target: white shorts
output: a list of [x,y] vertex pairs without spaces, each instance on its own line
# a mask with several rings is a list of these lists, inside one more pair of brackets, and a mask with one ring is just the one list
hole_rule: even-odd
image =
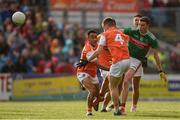
[[[140,65],[141,64],[141,61],[135,58],[132,57],[130,58],[130,68],[132,68],[133,70],[136,70],[134,77],[143,76],[143,68],[142,65]],[[139,66],[140,65],[140,66]]]
[[110,76],[117,77],[121,77],[126,71],[127,73],[128,68],[129,70],[130,63],[130,59],[124,59],[126,60],[122,60],[116,63],[111,65],[110,70]]
[[83,72],[78,72],[77,75],[78,80],[81,82],[82,85],[84,79],[88,77],[90,77],[93,84],[99,84],[99,82],[97,76],[95,77],[93,77],[87,73]]
[[106,79],[109,74],[109,71],[104,70],[100,69],[101,75],[104,81]]

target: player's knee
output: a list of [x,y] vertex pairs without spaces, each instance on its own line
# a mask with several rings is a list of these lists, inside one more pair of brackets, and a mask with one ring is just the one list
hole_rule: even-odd
[[118,85],[114,84],[110,84],[109,86],[111,90],[114,89],[118,88]]
[[118,85],[113,81],[112,80],[109,84],[109,87],[110,89],[118,87]]
[[128,86],[129,82],[130,81],[124,81],[123,84],[123,86]]
[[93,99],[94,97],[93,93],[89,92],[89,93],[87,97],[89,99]]
[[128,81],[128,82],[132,79],[133,75],[133,73],[126,73],[124,79],[124,81]]
[[96,90],[92,88],[93,89],[91,89],[88,91],[92,94],[95,94],[96,92]]

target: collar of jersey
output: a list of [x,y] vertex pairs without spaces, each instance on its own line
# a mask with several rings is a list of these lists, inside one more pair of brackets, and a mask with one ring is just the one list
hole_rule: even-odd
[[144,36],[150,33],[149,29],[145,34],[144,34],[140,32],[140,31],[139,29],[140,35],[143,35]]
[[92,51],[96,50],[98,46],[97,43],[95,47],[92,46],[89,42],[89,40],[87,44],[89,46]]
[[116,27],[111,27],[106,31],[112,30],[116,30],[118,28]]

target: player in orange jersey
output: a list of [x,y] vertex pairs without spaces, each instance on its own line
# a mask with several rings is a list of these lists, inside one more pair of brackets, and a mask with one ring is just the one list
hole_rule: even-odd
[[103,99],[103,103],[101,112],[107,112],[106,109],[106,108],[108,104],[111,99],[109,91],[109,70],[112,63],[111,56],[108,48],[106,47],[108,46],[104,46],[102,50],[101,50],[99,55],[98,56],[98,64],[105,67],[106,68],[108,69],[106,70],[100,69],[101,75],[103,79],[103,82],[101,86],[100,93],[99,92],[101,100],[101,101],[99,101],[100,103]]
[[[100,69],[101,75],[103,79],[103,82],[100,89],[100,90],[99,96],[100,95],[99,99],[100,97],[99,101],[95,100],[94,103],[95,104],[99,104],[97,103],[103,101],[102,106],[101,112],[107,112],[107,109],[106,108],[111,99],[109,89],[109,70],[112,63],[112,60],[111,55],[108,48],[106,47],[108,46],[104,46],[102,50],[100,52],[98,56],[98,59],[97,64]],[[121,82],[119,87],[121,88],[122,86],[122,82]],[[98,34],[98,39],[100,39],[101,33],[99,36]]]
[[[139,95],[139,86],[141,77],[143,74],[143,69],[142,64],[136,71],[133,77],[132,82],[132,89],[133,87],[132,91],[133,89],[132,94],[132,101],[131,112],[135,112],[136,110],[136,106],[138,101]],[[140,20],[142,16],[143,15],[138,14],[134,16],[133,19],[133,24],[132,29],[138,29],[138,25]],[[122,103],[121,112],[125,114],[125,103]],[[113,104],[109,106],[108,109],[109,111],[113,108]],[[135,62],[134,61],[131,57],[130,60],[131,62]],[[131,65],[130,66],[131,68]]]
[[[99,82],[98,80],[96,70],[97,72],[97,67],[95,63],[87,62],[86,65],[81,67],[80,64],[77,70],[77,77],[81,83],[86,89],[88,91],[87,104],[88,102],[87,114],[86,114],[87,116],[92,115],[93,100],[99,97]],[[88,39],[82,51],[81,55],[81,59],[85,61],[89,58],[88,57],[92,54],[92,52],[96,50],[97,46],[97,32],[93,30],[89,30],[91,31],[88,31]]]
[[98,46],[97,50],[91,55],[89,59],[90,61],[97,57],[100,53],[104,46],[107,46],[110,52],[112,59],[112,64],[110,68],[110,78],[109,85],[110,91],[114,106],[115,110],[114,115],[121,115],[121,113],[119,107],[119,89],[118,87],[122,78],[123,74],[128,70],[130,63],[129,58],[128,43],[128,36],[122,33],[116,26],[116,22],[114,19],[110,18],[105,18],[102,23],[102,26],[104,30],[103,34],[101,36]]

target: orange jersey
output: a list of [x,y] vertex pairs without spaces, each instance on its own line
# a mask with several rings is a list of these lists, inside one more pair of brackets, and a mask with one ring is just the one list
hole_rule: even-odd
[[[85,67],[78,68],[77,71],[78,72],[83,72],[87,73],[93,77],[95,77],[97,73],[97,68],[96,64],[90,62],[89,61]],[[86,56],[87,56],[88,53],[93,51],[96,50],[97,46],[94,48],[88,43],[90,42],[86,42],[81,54],[81,59],[87,60]]]
[[119,61],[121,60],[128,59],[129,59],[128,43],[129,37],[123,33],[118,29],[114,27],[113,27],[111,28],[110,28],[106,31],[105,31],[101,37],[99,44],[102,45],[107,46],[110,52],[112,59],[113,64],[114,64]]
[[105,45],[102,50],[100,52],[98,56],[98,63],[103,66],[106,67],[110,68],[111,64],[112,59],[111,61],[111,55],[107,47]]

